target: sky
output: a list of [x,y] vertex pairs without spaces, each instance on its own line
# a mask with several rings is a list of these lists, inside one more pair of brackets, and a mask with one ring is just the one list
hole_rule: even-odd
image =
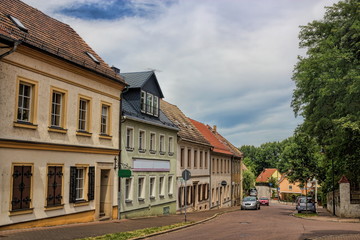
[[322,18],[325,12],[325,6],[330,6],[339,0],[60,0],[23,0],[24,2],[69,25],[111,66],[115,66],[123,72],[137,72],[154,70],[166,101],[178,106],[188,117],[212,126],[216,124],[218,132],[238,147],[245,145],[253,145],[258,146],[265,142],[281,141],[293,135],[294,130],[302,121],[301,117],[295,117],[291,104],[292,95],[295,85],[291,78],[298,55],[305,55],[306,51],[298,47],[300,26]]

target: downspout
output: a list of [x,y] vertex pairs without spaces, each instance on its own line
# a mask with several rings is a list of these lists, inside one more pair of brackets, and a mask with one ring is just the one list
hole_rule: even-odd
[[[123,121],[122,115],[122,111],[123,93],[127,92],[129,88],[126,85],[125,90],[122,91],[120,95],[119,114],[119,126],[118,135],[119,133],[118,140],[119,144],[118,163],[118,170],[122,169],[121,168],[122,161],[121,161],[122,143],[121,145],[122,136],[122,132],[121,128],[122,124],[126,119],[125,116]],[[120,221],[121,217],[120,215],[121,205],[121,178],[122,177],[118,176],[118,198],[117,196],[118,204],[118,218]]]
[[7,56],[16,51],[17,47],[21,42],[22,41],[16,41],[15,40],[14,45],[11,50],[8,50],[10,51],[3,53],[5,54],[0,55],[0,59],[1,59]]

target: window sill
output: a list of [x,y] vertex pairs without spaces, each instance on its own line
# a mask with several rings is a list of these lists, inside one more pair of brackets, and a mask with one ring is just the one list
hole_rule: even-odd
[[157,198],[154,196],[150,196],[151,201],[152,200],[155,200]]
[[83,206],[87,206],[91,203],[88,201],[82,201],[80,202],[81,201],[74,203],[75,204],[72,206],[76,207]]
[[100,134],[99,136],[99,140],[100,139],[112,140],[112,136],[104,134]]
[[165,155],[166,153],[162,151],[160,151],[159,154],[161,155]]
[[31,209],[21,210],[16,210],[10,211],[9,216],[13,216],[20,215],[29,214],[33,213],[33,208],[29,208]]
[[33,124],[28,122],[20,122],[18,121],[13,123],[15,124],[13,125],[14,127],[23,128],[29,129],[36,130],[38,125]]
[[77,136],[90,137],[92,136],[92,133],[84,131],[79,131],[79,129],[76,133]]
[[156,151],[154,150],[149,150],[149,153],[152,154],[156,154]]
[[145,199],[143,198],[138,198],[138,201],[145,201]]
[[163,195],[159,195],[159,196],[162,200],[165,196]]
[[60,204],[62,205],[54,206],[45,206],[45,211],[50,211],[54,210],[63,209],[64,208],[64,204]]
[[61,128],[62,127],[49,126],[48,129],[49,132],[53,132],[65,134],[67,133],[67,129]]
[[174,154],[174,152],[169,152],[168,154],[169,156],[173,156]]
[[171,193],[169,193],[168,196],[171,197],[174,195]]
[[132,200],[131,199],[127,199],[126,198],[125,203],[132,203]]
[[146,149],[138,149],[139,153],[145,153],[146,151]]
[[133,152],[134,150],[134,148],[130,147],[126,147],[126,149],[125,147],[126,151]]

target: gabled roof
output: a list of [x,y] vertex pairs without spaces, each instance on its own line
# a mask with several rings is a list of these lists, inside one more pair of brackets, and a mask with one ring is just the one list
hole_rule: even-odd
[[193,124],[177,106],[169,103],[163,100],[161,100],[161,104],[160,105],[161,109],[165,114],[173,123],[177,125],[180,130],[178,134],[183,140],[193,142],[200,144],[205,144],[203,145],[211,146],[209,142],[205,139],[199,131]]
[[266,168],[268,169],[264,169],[259,175],[256,179],[256,182],[268,182],[268,179],[278,170],[274,168]]
[[229,155],[233,155],[233,154],[227,146],[219,141],[217,137],[214,134],[209,126],[192,119],[188,118],[201,133],[210,144],[214,147],[213,150],[215,152]]
[[125,73],[121,73],[121,75],[130,86],[128,87],[131,88],[142,88],[151,77],[154,77],[155,81],[155,83],[157,86],[160,93],[160,98],[164,98],[164,97],[159,84],[156,76],[154,72],[155,71],[147,71],[143,72],[135,72]]
[[217,137],[219,141],[227,146],[233,154],[235,156],[233,157],[242,158],[243,156],[243,155],[238,148],[237,148],[232,144],[225,138],[216,131],[216,127],[215,129],[212,129],[212,131],[216,137]]
[[136,108],[132,102],[127,100],[128,99],[123,98],[122,101],[122,110],[123,116],[126,116],[127,118],[142,122],[149,124],[156,125],[161,127],[170,128],[170,129],[178,131],[179,129],[161,110],[160,108],[159,113],[159,117],[154,117],[150,115],[146,114],[141,114],[140,109]]
[[[123,79],[108,66],[95,51],[90,48],[87,44],[70,26],[50,17],[38,10],[18,0],[1,0],[0,7],[0,39],[12,42],[18,41],[22,44],[75,64],[78,66],[86,69],[116,81],[124,83]],[[25,31],[18,27],[14,21],[10,20],[10,15],[19,20],[28,31]],[[97,64],[86,52],[95,57],[98,62]]]

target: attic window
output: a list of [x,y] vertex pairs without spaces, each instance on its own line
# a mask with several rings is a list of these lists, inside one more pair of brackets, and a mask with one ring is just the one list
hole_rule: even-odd
[[9,15],[8,14],[9,19],[21,30],[25,32],[28,32],[28,29],[22,24],[20,20],[13,16]]
[[92,54],[89,52],[85,52],[95,63],[100,64],[99,60]]

